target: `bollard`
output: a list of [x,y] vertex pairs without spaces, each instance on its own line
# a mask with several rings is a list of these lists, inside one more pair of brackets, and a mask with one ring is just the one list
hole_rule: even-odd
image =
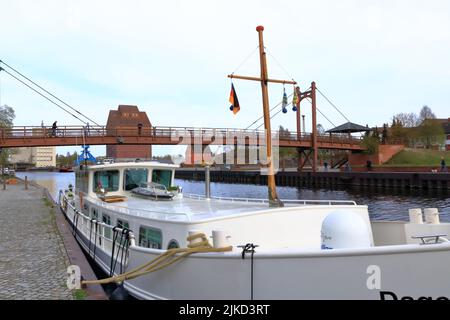
[[26,175],[25,178],[25,190],[28,190],[28,179]]
[[425,208],[424,210],[426,223],[431,224],[440,224],[439,213],[438,209],[436,208]]
[[413,209],[409,209],[409,211],[410,223],[415,224],[423,224],[422,210],[419,208],[415,208]]

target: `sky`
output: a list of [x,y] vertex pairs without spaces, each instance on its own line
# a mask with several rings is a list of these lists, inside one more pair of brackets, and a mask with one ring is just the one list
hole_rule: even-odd
[[[450,118],[450,2],[445,0],[415,1],[356,1],[351,0],[285,1],[195,1],[132,1],[0,0],[0,59],[24,74],[98,123],[106,124],[108,111],[122,104],[136,105],[147,113],[153,125],[245,128],[262,114],[261,91],[259,82],[233,80],[242,110],[236,115],[229,111],[230,73],[259,77],[258,39],[255,27],[263,24],[269,77],[277,79],[295,79],[304,90],[313,82],[351,121],[364,125],[381,126],[399,112],[419,112],[423,105],[428,105],[439,118]],[[81,124],[70,116],[1,71],[0,76],[0,104],[14,107],[16,114],[15,125],[50,125],[57,119],[59,126]],[[332,123],[319,114],[318,122],[328,129],[346,122],[345,118],[318,95],[318,108]],[[295,132],[295,113],[290,110],[273,118],[272,127],[284,126]],[[272,83],[269,87],[270,105],[274,106],[282,100],[283,85]],[[311,111],[309,102],[302,102],[301,113],[305,115],[307,132],[311,130]],[[155,147],[155,154],[171,153],[171,147]],[[58,153],[82,149],[78,147],[58,147]],[[94,154],[103,155],[105,147],[95,147]],[[292,93],[292,85],[285,85],[286,94]]]

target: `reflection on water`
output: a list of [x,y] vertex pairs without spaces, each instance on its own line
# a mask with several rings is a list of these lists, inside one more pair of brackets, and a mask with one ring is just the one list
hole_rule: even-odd
[[[359,187],[332,190],[326,189],[311,189],[291,187],[277,187],[279,198],[288,199],[334,200],[353,200],[362,205],[367,205],[372,219],[381,220],[408,220],[408,209],[413,208],[419,208],[434,207],[438,208],[441,214],[441,221],[450,222],[450,193],[447,191],[438,192],[434,191],[427,191],[392,189],[379,189]],[[60,189],[66,189],[69,184],[74,184],[75,178],[74,173],[44,172],[18,172],[17,176],[23,178],[26,174],[30,180],[34,180],[39,184],[49,189],[50,193],[56,198]],[[234,197],[267,198],[267,187],[260,185],[232,184],[219,183],[211,183],[211,191],[212,195]],[[183,192],[200,194],[204,194],[204,182],[176,179],[176,184],[183,187]]]
[[68,189],[67,188],[69,184],[75,185],[75,176],[74,172],[63,173],[57,172],[40,172],[16,172],[16,176],[23,179],[28,175],[28,180],[33,181],[44,187],[48,189],[53,198],[56,199],[60,190]]

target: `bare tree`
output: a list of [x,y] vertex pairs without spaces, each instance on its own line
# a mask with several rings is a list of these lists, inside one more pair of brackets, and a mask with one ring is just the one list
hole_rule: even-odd
[[431,119],[436,119],[436,116],[432,111],[427,105],[424,105],[421,110],[419,116],[419,120],[421,124],[424,120]]
[[419,118],[416,114],[411,112],[412,113],[399,113],[395,115],[393,117],[395,121],[392,121],[397,124],[401,124],[402,127],[407,128],[412,128],[418,126],[420,123]]

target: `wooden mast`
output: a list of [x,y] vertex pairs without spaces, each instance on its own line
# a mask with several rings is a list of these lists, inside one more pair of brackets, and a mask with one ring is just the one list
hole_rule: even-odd
[[261,83],[263,108],[264,120],[264,124],[266,136],[266,141],[268,176],[268,187],[269,205],[273,207],[282,207],[283,203],[279,199],[276,191],[276,187],[272,155],[272,141],[270,119],[270,113],[268,93],[268,82],[288,84],[296,84],[296,81],[290,81],[270,79],[268,77],[266,55],[264,48],[263,35],[264,27],[259,25],[256,29],[259,36],[259,42],[260,64],[261,74],[260,78],[244,76],[228,75],[229,78],[233,78],[258,81]]

